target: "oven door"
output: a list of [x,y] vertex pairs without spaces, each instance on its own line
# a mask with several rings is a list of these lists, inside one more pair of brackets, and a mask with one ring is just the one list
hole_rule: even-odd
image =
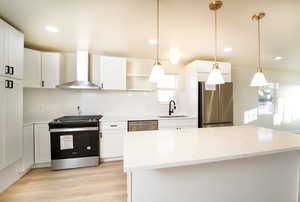
[[100,136],[98,130],[92,130],[88,131],[82,130],[77,131],[73,129],[73,131],[61,129],[54,131],[50,131],[51,137],[51,159],[54,160],[73,158],[90,157],[99,156],[99,140]]

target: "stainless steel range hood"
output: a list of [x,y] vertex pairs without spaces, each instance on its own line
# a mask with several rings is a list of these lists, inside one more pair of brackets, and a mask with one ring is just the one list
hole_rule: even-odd
[[64,83],[60,85],[57,85],[57,88],[68,89],[100,89],[100,87],[94,84],[88,80],[88,72],[89,74],[88,65],[89,60],[88,57],[88,52],[86,51],[77,51],[76,58],[75,76],[75,80],[70,82]]

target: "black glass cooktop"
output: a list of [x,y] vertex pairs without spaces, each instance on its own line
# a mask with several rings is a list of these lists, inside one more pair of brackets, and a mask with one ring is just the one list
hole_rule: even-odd
[[78,116],[65,116],[55,119],[54,118],[54,122],[70,122],[77,121],[75,122],[82,121],[98,121],[104,116],[100,115],[82,115]]
[[100,115],[84,115],[82,116],[65,116],[55,119],[51,122],[47,125],[49,125],[49,129],[68,128],[88,127],[99,127],[99,120],[104,116]]

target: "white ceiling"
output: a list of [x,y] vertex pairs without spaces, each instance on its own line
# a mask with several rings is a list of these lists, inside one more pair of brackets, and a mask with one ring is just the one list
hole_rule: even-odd
[[[147,58],[153,58],[154,47],[149,45],[148,40],[155,37],[155,0],[0,0],[0,15],[25,33],[25,39],[27,46],[36,47],[43,49],[67,51],[74,51],[78,49],[89,49],[90,52],[111,55]],[[263,11],[267,14],[262,23],[262,33],[263,65],[268,68],[300,70],[300,42],[299,38],[300,34],[300,0],[224,0],[224,6],[219,13],[219,54],[226,60],[235,64],[255,68],[257,63],[257,45],[256,24],[250,20],[251,16],[259,11]],[[209,0],[161,0],[161,58],[168,58],[169,48],[179,48],[183,55],[184,60],[189,61],[195,58],[210,59],[213,54],[213,17],[208,8]],[[59,29],[59,33],[50,33],[44,30],[46,25],[53,25]],[[232,47],[233,51],[229,53],[223,53],[223,47]],[[272,60],[276,56],[283,56],[284,60],[278,61]]]

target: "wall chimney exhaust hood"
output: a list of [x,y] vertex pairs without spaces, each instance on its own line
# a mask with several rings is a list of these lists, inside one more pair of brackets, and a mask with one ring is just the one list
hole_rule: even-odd
[[57,86],[57,88],[68,89],[100,89],[100,87],[94,84],[88,80],[88,75],[89,71],[88,62],[89,62],[88,53],[87,51],[77,51],[76,56],[76,63],[75,76],[75,80],[70,82],[65,83]]

